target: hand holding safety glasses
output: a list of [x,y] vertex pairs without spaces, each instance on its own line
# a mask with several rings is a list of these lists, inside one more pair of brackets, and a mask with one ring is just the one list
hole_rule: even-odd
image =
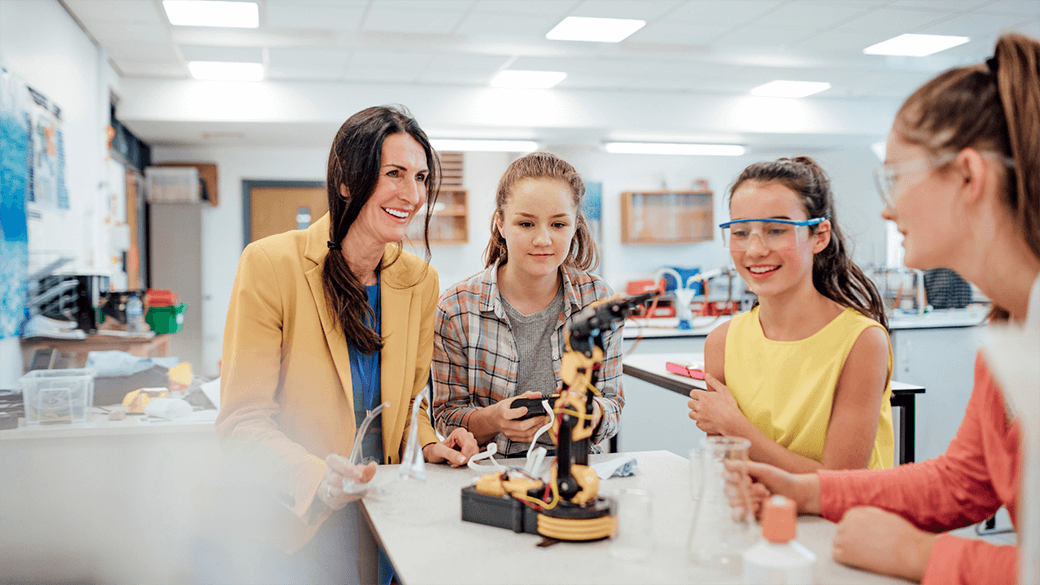
[[815,218],[802,221],[775,219],[748,219],[736,220],[724,223],[719,226],[722,230],[722,241],[725,248],[734,251],[745,251],[749,248],[753,236],[757,236],[762,246],[774,250],[786,249],[795,247],[808,239],[809,228],[822,222],[827,218]]

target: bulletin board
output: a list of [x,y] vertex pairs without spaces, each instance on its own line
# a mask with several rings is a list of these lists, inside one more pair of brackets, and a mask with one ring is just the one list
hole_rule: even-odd
[[38,209],[48,209],[69,210],[69,199],[66,180],[64,141],[61,119],[61,109],[40,93],[28,87],[29,100],[28,109],[28,117],[31,139],[28,152],[28,192],[27,201]]

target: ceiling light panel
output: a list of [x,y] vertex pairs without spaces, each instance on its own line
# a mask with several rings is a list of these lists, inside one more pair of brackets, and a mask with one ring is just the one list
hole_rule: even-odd
[[259,28],[259,16],[257,4],[249,2],[239,2],[188,0],[163,0],[163,6],[171,24],[177,26],[192,26],[246,28]]
[[752,95],[768,97],[800,98],[822,92],[830,88],[831,84],[827,82],[813,82],[781,80],[778,80],[756,87],[751,90]]
[[566,78],[567,74],[563,72],[548,71],[505,70],[496,75],[490,82],[492,87],[520,89],[545,89],[553,87]]
[[554,40],[604,42],[620,42],[647,24],[645,20],[583,17],[569,16],[562,21],[546,34],[546,39]]
[[194,78],[198,80],[227,81],[261,81],[263,77],[263,66],[258,63],[243,63],[196,61],[188,63],[189,70]]
[[663,143],[644,142],[606,142],[603,146],[608,153],[627,154],[679,155],[690,156],[742,156],[745,152],[745,147],[740,145],[726,144]]
[[928,35],[918,34],[903,34],[893,38],[863,49],[864,54],[920,57],[930,55],[966,43],[970,40],[968,37],[960,36]]

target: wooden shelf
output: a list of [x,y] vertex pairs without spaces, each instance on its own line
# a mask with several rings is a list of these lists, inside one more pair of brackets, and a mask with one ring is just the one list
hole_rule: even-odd
[[[429,236],[431,245],[453,245],[464,244],[468,242],[468,213],[467,190],[459,188],[446,188],[442,187],[432,216],[430,220]],[[422,240],[422,231],[425,218],[420,215],[415,217],[408,229],[408,239],[413,242],[421,244]]]
[[160,163],[155,166],[172,167],[192,167],[198,170],[200,179],[206,186],[208,202],[211,206],[217,206],[219,201],[218,186],[217,165],[213,163],[172,162],[171,162],[166,163]]
[[713,193],[709,191],[643,191],[622,193],[621,200],[622,210],[622,242],[659,244],[682,243],[694,243],[712,240],[714,235]]

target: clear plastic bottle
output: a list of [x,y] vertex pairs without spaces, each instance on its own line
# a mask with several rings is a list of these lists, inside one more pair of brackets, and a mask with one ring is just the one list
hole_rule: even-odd
[[743,555],[744,579],[745,585],[781,584],[786,585],[809,585],[813,583],[813,571],[817,557],[813,552],[794,540],[796,533],[797,511],[794,502],[782,496],[775,495],[764,502],[761,519],[763,539],[745,551]]
[[129,334],[141,334],[145,333],[145,323],[143,313],[143,303],[136,293],[133,293],[127,302],[125,311],[126,317],[126,329]]

